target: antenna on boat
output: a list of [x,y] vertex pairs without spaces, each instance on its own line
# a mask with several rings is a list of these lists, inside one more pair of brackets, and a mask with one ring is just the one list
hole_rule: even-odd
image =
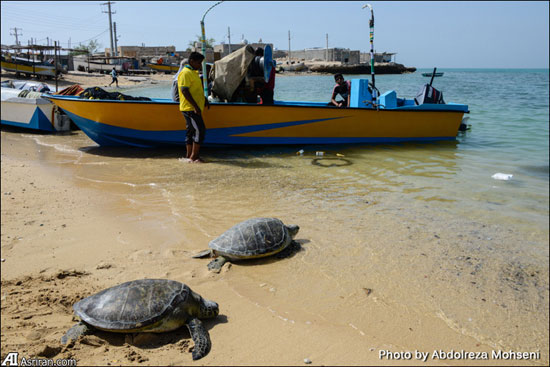
[[434,69],[432,73],[431,79],[429,85],[432,86],[433,81],[436,74],[436,69],[438,68],[434,67]]
[[206,69],[206,43],[205,32],[204,19],[208,12],[216,6],[222,3],[225,0],[221,0],[216,3],[209,8],[204,14],[200,22],[201,26],[201,32],[202,40],[201,38],[202,48],[202,53],[204,57],[202,64],[203,85],[204,93],[204,94],[206,98],[208,97],[208,93]]
[[370,9],[371,13],[371,17],[369,22],[370,32],[370,54],[371,68],[372,90],[372,98],[373,102],[376,99],[375,84],[374,58],[373,40],[374,30],[374,18],[373,9],[371,5],[372,4],[367,4],[362,7],[362,9],[363,9],[367,7]]

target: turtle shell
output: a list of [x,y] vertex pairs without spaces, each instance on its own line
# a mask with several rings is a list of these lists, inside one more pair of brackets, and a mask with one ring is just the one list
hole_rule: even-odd
[[138,329],[156,322],[172,312],[177,305],[190,299],[191,289],[186,285],[177,281],[162,279],[143,279],[128,282],[106,289],[96,294],[81,300],[72,306],[75,312],[84,322],[98,328],[108,330],[125,330]]
[[214,250],[219,254],[233,258],[246,258],[268,256],[277,253],[286,247],[291,243],[292,239],[286,227],[282,221],[276,218],[252,218],[238,224],[229,229],[220,236],[209,243],[209,247]]

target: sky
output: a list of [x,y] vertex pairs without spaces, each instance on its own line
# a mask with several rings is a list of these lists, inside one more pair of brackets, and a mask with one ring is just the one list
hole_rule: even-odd
[[[375,16],[374,46],[375,52],[396,52],[395,62],[419,68],[549,68],[549,1],[489,1],[485,2],[449,1],[371,1]],[[326,34],[329,46],[369,52],[369,28],[370,10],[361,8],[368,1],[225,1],[210,10],[205,17],[206,38],[215,38],[215,43],[228,42],[228,27],[232,43],[240,43],[243,38],[250,42],[273,43],[275,49],[289,50],[289,30],[291,50],[326,46]],[[39,44],[46,44],[47,38],[59,41],[62,47],[74,47],[97,39],[102,49],[110,47],[109,24],[106,1],[5,1],[1,0],[1,43],[5,45],[15,44],[15,27],[20,41],[24,46],[32,38]],[[112,19],[116,24],[119,46],[175,46],[178,51],[183,50],[201,34],[200,21],[206,12],[217,1],[115,1],[112,5]]]

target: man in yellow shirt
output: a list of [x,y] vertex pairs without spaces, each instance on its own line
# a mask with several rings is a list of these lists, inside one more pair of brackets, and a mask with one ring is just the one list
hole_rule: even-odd
[[189,162],[198,163],[203,163],[199,156],[200,146],[205,139],[206,128],[202,116],[202,112],[205,105],[209,108],[208,100],[204,97],[203,85],[198,73],[198,71],[201,67],[204,56],[197,52],[192,52],[189,57],[189,62],[178,75],[178,88],[180,100],[180,110],[185,118],[187,131],[186,140],[186,147],[187,151],[186,156]]

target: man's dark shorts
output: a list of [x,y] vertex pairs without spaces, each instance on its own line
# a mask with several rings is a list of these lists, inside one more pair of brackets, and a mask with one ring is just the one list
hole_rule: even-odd
[[186,144],[188,145],[194,143],[200,144],[204,141],[205,135],[206,130],[204,122],[201,115],[199,115],[192,111],[181,111],[186,121],[186,127],[187,131],[186,138]]

